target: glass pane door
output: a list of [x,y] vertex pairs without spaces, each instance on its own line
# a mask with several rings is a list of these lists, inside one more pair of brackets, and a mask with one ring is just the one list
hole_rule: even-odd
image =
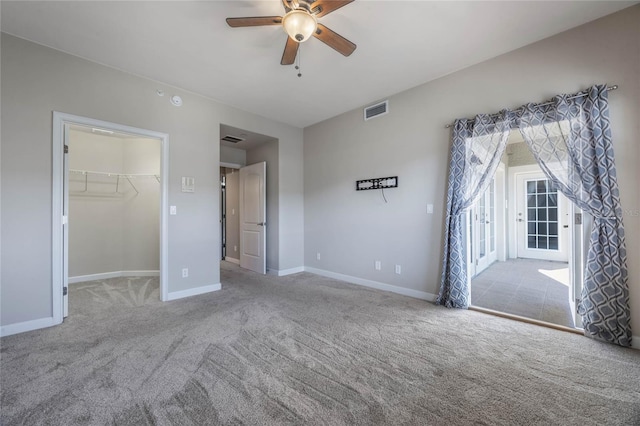
[[527,232],[526,236],[528,249],[532,249],[553,250],[557,251],[559,247],[558,240],[559,236],[558,231],[558,195],[557,190],[549,180],[545,179],[538,180],[530,180],[526,182],[527,194]]
[[472,211],[475,213],[475,242],[473,246],[476,256],[474,260],[476,267],[476,275],[481,272],[497,259],[496,241],[497,241],[496,233],[497,229],[496,222],[496,210],[495,179],[492,179],[491,183],[483,195],[480,197]]
[[568,261],[569,232],[568,201],[541,171],[516,174],[516,235],[517,257],[564,262]]

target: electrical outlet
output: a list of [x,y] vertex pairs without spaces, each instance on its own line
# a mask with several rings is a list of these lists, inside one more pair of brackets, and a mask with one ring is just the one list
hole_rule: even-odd
[[237,252],[237,246],[234,245],[234,252]]
[[433,214],[433,210],[434,208],[433,204],[427,204],[427,214]]
[[380,271],[381,269],[381,261],[377,260],[376,262],[375,260],[375,270],[376,270]]
[[320,252],[317,252],[316,258],[317,260],[321,260],[321,256]]
[[401,265],[397,265],[396,263],[395,268],[395,274],[396,274],[400,275],[401,273]]
[[183,268],[182,271],[182,278],[187,278],[189,273],[188,268]]
[[177,207],[175,206],[170,206],[170,215],[176,215],[177,213]]

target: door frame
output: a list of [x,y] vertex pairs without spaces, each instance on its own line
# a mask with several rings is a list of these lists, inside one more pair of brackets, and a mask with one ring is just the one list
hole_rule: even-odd
[[65,185],[64,166],[65,162],[64,155],[65,126],[74,125],[103,128],[119,132],[131,134],[142,137],[158,139],[161,143],[160,183],[161,187],[160,204],[160,301],[168,301],[168,213],[169,135],[165,133],[65,113],[53,111],[52,156],[52,302],[53,323],[58,324],[62,323],[64,315],[64,300],[63,291],[68,283],[68,276],[65,276],[64,266],[68,259],[68,242],[64,242],[64,207]]

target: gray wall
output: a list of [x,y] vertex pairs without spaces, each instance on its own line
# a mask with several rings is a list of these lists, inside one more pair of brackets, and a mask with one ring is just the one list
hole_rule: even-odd
[[525,142],[518,142],[520,143],[509,144],[506,149],[504,154],[508,156],[508,163],[510,167],[513,167],[526,165],[537,164],[537,162]]
[[295,270],[304,264],[304,232],[301,238],[297,238],[297,229],[304,229],[304,215],[297,212],[303,212],[304,206],[304,199],[303,192],[304,188],[303,167],[303,145],[296,143],[293,139],[278,137],[278,203],[279,207],[278,216],[279,222],[278,236],[279,270],[285,272],[289,270]]
[[[135,195],[135,191],[128,190],[129,196],[124,199],[123,218],[122,226],[124,230],[122,254],[124,271],[159,271],[160,247],[160,183],[153,177],[132,179],[132,181],[139,193]],[[125,173],[160,175],[160,169],[161,145],[158,139],[126,139],[123,144],[123,169]]]
[[[124,180],[120,180],[116,193],[117,178],[92,174],[86,176],[71,173],[69,179],[69,277],[119,271],[159,270],[159,229],[160,185],[155,178],[131,178],[139,194]],[[160,141],[151,139],[121,138],[71,130],[69,141],[69,169],[132,174],[160,174]]]
[[[2,33],[1,59],[2,111],[1,196],[2,246],[12,248],[2,251],[1,324],[6,325],[52,317],[51,272],[51,230],[52,110],[153,130],[169,134],[169,205],[177,205],[178,215],[169,217],[168,284],[170,293],[220,283],[219,263],[210,260],[220,258],[219,196],[220,122],[274,136],[289,150],[287,161],[280,161],[280,174],[294,181],[285,188],[293,195],[278,206],[294,219],[284,223],[287,230],[278,238],[285,248],[279,247],[280,258],[288,265],[303,266],[302,139],[302,130],[266,119],[163,84],[128,74]],[[181,193],[181,176],[195,176],[196,193]],[[168,98],[155,95],[157,89],[183,97],[183,107],[177,108],[171,105]],[[189,278],[181,278],[180,270],[189,267]]]
[[251,165],[260,162],[266,162],[266,227],[266,243],[267,257],[266,261],[268,270],[279,270],[279,231],[280,227],[279,214],[280,210],[279,195],[279,156],[278,141],[274,140],[263,144],[247,151],[247,165]]
[[[85,175],[69,174],[69,277],[124,270],[122,264],[123,232],[123,199],[115,193],[115,178],[97,175],[87,175],[87,191],[85,192]],[[72,130],[69,136],[69,168],[96,171],[110,171],[116,173],[123,173],[123,140],[106,136],[89,134]]]
[[235,164],[242,166],[246,165],[246,151],[243,149],[239,149],[220,145],[220,162],[224,163],[228,163]]
[[[361,108],[304,129],[305,218],[305,265],[326,270],[436,294],[438,290],[441,267],[447,169],[450,145],[450,131],[443,127],[458,117],[471,117],[479,113],[489,113],[547,99],[559,93],[576,92],[597,83],[620,84],[620,89],[610,94],[610,109],[620,191],[625,214],[633,327],[636,335],[640,329],[640,195],[638,187],[640,180],[640,119],[640,5],[623,11],[390,97],[390,114],[367,122],[363,121]],[[389,203],[385,205],[378,191],[354,191],[355,179],[399,175],[399,188],[386,191]],[[426,215],[426,203],[435,203],[434,215]],[[393,264],[402,264],[402,275],[393,274]],[[374,260],[382,260],[382,271],[374,271]],[[316,261],[317,251],[322,252],[322,260]]]

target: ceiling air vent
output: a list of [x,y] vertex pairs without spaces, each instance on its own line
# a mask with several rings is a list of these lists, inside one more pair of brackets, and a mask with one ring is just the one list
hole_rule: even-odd
[[230,135],[227,135],[223,137],[220,140],[232,143],[237,143],[243,141],[244,139],[242,138]]
[[366,121],[379,116],[387,114],[389,109],[388,100],[382,102],[365,108],[364,111],[364,120]]

